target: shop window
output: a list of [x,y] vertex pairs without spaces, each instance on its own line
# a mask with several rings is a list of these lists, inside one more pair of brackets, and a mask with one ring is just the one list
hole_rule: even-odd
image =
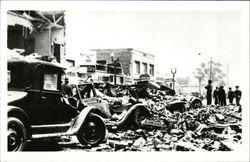
[[147,74],[147,63],[143,63],[143,73],[146,74]]
[[170,83],[169,85],[169,89],[170,87],[172,90],[173,86],[173,83]]
[[150,70],[149,68],[149,73],[150,75],[154,75],[154,65],[150,64],[149,66]]
[[113,76],[110,76],[110,82],[113,82],[114,79]]
[[139,61],[135,61],[136,71],[137,74],[140,74],[140,62]]
[[123,84],[124,82],[124,77],[120,77],[120,83]]

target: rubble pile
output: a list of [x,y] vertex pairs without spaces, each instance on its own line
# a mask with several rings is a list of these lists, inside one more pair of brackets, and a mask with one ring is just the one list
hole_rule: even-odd
[[[241,108],[236,106],[230,105],[222,107],[218,106],[202,106],[198,108],[190,108],[190,104],[176,97],[168,96],[149,99],[145,99],[140,102],[146,103],[151,112],[151,116],[140,121],[140,129],[135,129],[119,131],[112,131],[107,133],[106,142],[96,147],[91,148],[87,151],[201,151],[199,150],[208,151],[229,151],[236,150],[241,143]],[[112,124],[106,126],[110,127],[113,125]]]
[[[150,116],[142,118],[138,122],[138,127],[131,127],[128,129],[117,129],[117,121],[123,119],[127,112],[123,111],[119,113],[114,113],[111,118],[104,119],[107,129],[106,137],[104,142],[95,147],[89,146],[84,148],[85,151],[104,151],[108,152],[119,151],[231,151],[236,150],[242,144],[242,133],[241,122],[242,118],[241,107],[232,105],[224,106],[216,106],[212,105],[208,106],[203,106],[201,100],[192,96],[170,96],[162,94],[151,95],[151,98],[140,98],[139,102],[145,104],[150,112]],[[117,105],[121,106],[122,102],[118,100],[110,103],[114,107]]]

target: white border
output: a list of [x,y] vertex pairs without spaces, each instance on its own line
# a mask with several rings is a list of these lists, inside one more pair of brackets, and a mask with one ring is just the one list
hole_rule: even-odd
[[[86,2],[72,1],[74,2],[66,1],[8,1],[10,2],[4,1],[1,4],[1,72],[0,89],[1,97],[0,103],[1,109],[1,142],[1,161],[23,161],[27,162],[29,161],[33,162],[44,161],[101,161],[105,162],[118,161],[163,161],[235,161],[249,161],[249,82],[249,2],[235,1],[231,1],[227,2],[223,1],[202,2],[198,1],[179,1],[175,2],[171,1],[156,1],[158,2],[148,1],[143,2],[141,1],[123,1],[117,2],[111,1],[107,2],[103,1]],[[26,9],[35,10],[67,10],[90,11],[99,11],[97,10],[106,11],[120,11],[124,10],[129,11],[141,11],[145,10],[152,11],[233,11],[242,11],[241,20],[242,24],[241,33],[242,38],[241,45],[242,49],[241,56],[241,67],[243,75],[241,86],[243,91],[243,97],[242,101],[243,107],[243,142],[241,150],[230,152],[149,152],[145,153],[139,152],[127,152],[123,153],[119,152],[111,153],[98,152],[94,153],[82,152],[33,152],[11,153],[6,152],[6,142],[5,137],[7,128],[6,115],[6,104],[7,91],[6,68],[7,58],[6,60],[7,35],[6,14],[7,10],[28,10]]]

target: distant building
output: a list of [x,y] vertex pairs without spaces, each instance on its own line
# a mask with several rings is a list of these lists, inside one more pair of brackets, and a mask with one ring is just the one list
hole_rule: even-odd
[[120,48],[116,49],[91,49],[91,51],[95,51],[96,53],[97,60],[106,60],[108,64],[109,63],[112,63],[112,59],[119,62],[123,71],[123,73],[126,77],[125,82],[135,83],[134,82],[139,80],[141,75],[146,74],[150,75],[150,80],[153,81],[155,80],[155,63],[154,65],[155,60],[155,56],[151,54],[130,48]]
[[173,87],[173,79],[171,75],[169,74],[164,74],[157,72],[155,76],[155,81],[157,84],[166,86],[172,89]]

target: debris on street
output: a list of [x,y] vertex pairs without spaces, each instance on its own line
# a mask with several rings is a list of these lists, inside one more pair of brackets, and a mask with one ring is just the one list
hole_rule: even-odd
[[[190,107],[190,101],[180,96],[172,96],[162,95],[161,97],[149,99],[140,99],[140,102],[146,103],[151,114],[150,116],[140,121],[140,128],[138,129],[133,128],[126,130],[109,131],[106,136],[106,142],[101,144],[98,146],[86,150],[88,151],[231,151],[235,150],[240,146],[242,137],[241,132],[242,132],[241,123],[242,115],[238,106],[230,105],[221,107],[210,105],[211,106]],[[111,121],[115,119],[106,120],[106,125],[108,128],[113,126]],[[113,118],[119,118],[119,116],[113,115]]]

